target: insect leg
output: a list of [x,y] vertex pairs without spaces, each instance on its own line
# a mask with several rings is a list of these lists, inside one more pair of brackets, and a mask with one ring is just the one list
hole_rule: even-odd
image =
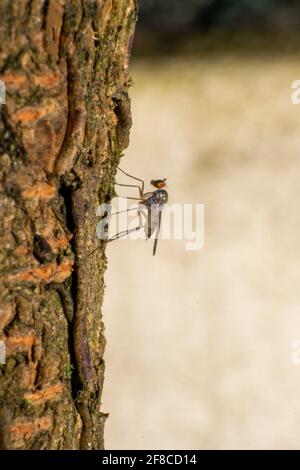
[[117,196],[123,199],[127,199],[140,201],[140,198],[131,197],[123,196],[125,197],[119,196]]
[[132,208],[131,208],[124,210],[116,212],[111,213],[110,216],[116,215],[122,213],[131,211],[139,209],[139,207],[134,207]]
[[122,173],[131,178],[137,181],[141,182],[142,186],[141,189],[143,195],[144,192],[144,180],[143,180],[139,178],[135,177],[132,175],[126,172],[119,167],[117,167]]
[[121,237],[133,232],[140,230],[143,227],[141,210],[140,206],[135,208],[131,208],[133,209],[131,210],[136,209],[138,210],[139,226],[136,227],[132,229],[124,230],[111,237],[111,238],[106,241],[107,243],[115,240],[121,238]]
[[109,239],[105,241],[108,243],[116,240],[130,233],[140,230],[142,227],[143,226],[138,226],[132,229],[122,231],[116,234]]
[[143,191],[140,186],[136,185],[132,185],[117,183],[114,184],[119,186],[126,187],[138,188],[139,192],[140,199],[144,198],[143,197]]

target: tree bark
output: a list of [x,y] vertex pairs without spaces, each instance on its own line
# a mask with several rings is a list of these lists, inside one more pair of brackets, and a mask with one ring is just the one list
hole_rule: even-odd
[[[0,366],[0,449],[103,449],[103,430],[106,417],[100,410],[104,371],[103,353],[105,345],[101,313],[104,285],[103,277],[107,262],[104,247],[96,237],[95,230],[97,222],[96,208],[101,203],[109,201],[114,194],[114,177],[122,150],[127,147],[131,122],[128,88],[131,82],[128,72],[128,62],[137,14],[135,0],[0,0],[0,79],[6,84],[6,104],[1,106],[0,137],[1,219],[0,242],[0,338],[6,346],[6,363]],[[97,246],[101,247],[89,256]]]

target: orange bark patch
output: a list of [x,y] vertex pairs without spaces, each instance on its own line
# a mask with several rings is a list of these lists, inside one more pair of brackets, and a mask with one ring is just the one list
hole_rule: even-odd
[[25,393],[24,395],[24,399],[28,401],[33,405],[39,405],[44,403],[47,401],[52,400],[58,400],[60,397],[64,389],[63,384],[59,383],[52,385],[44,388],[33,393]]
[[61,238],[50,240],[50,243],[51,247],[57,250],[66,249],[68,245],[69,241],[72,238],[70,237],[61,237]]
[[17,122],[28,123],[34,121],[41,117],[43,114],[41,110],[37,108],[33,107],[25,107],[15,113],[12,117],[13,122]]
[[45,116],[50,115],[57,112],[59,107],[55,104],[53,100],[48,100],[49,101],[42,106],[36,107],[38,106],[26,106],[22,108],[15,112],[12,116],[12,121],[15,123],[19,123],[23,125],[27,125],[32,123]]
[[43,431],[50,431],[52,428],[52,419],[49,415],[44,417],[38,418],[33,421],[25,421],[20,419],[15,421],[10,427],[9,430],[11,440],[15,447],[21,447],[25,444],[25,440],[30,438],[35,435]]
[[24,336],[11,336],[3,339],[6,347],[6,351],[7,355],[10,355],[17,351],[30,351],[34,343],[36,338],[33,333],[29,333],[28,335]]
[[27,79],[26,75],[22,75],[18,74],[18,75],[10,73],[6,73],[8,74],[0,75],[0,79],[6,84],[6,86],[18,87],[22,86],[27,83]]
[[25,190],[22,192],[22,196],[26,199],[34,199],[43,200],[45,201],[50,199],[54,197],[56,193],[56,189],[54,186],[47,183],[40,183],[30,188]]
[[[58,87],[60,84],[60,76],[52,72],[47,72],[47,73],[36,75],[32,75],[31,78],[32,81],[35,86],[40,86],[43,88],[49,88],[47,89]],[[27,76],[23,74],[7,73],[3,75],[0,75],[0,79],[5,83],[7,87],[18,89],[23,88],[25,84],[28,88],[30,83]]]
[[60,78],[57,74],[53,73],[48,73],[46,74],[33,76],[33,80],[35,85],[40,86],[44,88],[53,88],[57,87],[60,83]]
[[72,260],[68,260],[58,265],[55,263],[51,263],[44,265],[39,266],[35,268],[30,268],[26,270],[17,272],[18,273],[3,276],[4,281],[9,282],[43,282],[47,283],[52,282],[63,282],[71,275],[72,271],[73,262]]
[[43,105],[37,106],[29,106],[21,108],[12,115],[12,124],[19,126],[19,130],[22,140],[22,142],[31,162],[36,162],[49,172],[53,171],[56,159],[61,149],[65,136],[67,125],[67,93],[65,89],[57,97],[44,100]]

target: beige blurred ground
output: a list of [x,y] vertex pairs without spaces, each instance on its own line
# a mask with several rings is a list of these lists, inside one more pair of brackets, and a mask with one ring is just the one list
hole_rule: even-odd
[[108,248],[109,264],[104,312],[107,340],[104,409],[110,413],[106,428],[106,448],[111,449],[242,449],[300,449],[300,368],[291,363],[292,342],[300,338],[300,184],[300,106],[291,105],[291,81],[300,78],[299,58],[287,55],[270,58],[246,57],[240,58],[223,55],[212,60],[205,58],[161,60],[136,63],[131,71],[135,84],[131,91],[134,123],[130,146],[122,164],[123,169],[147,179],[168,176],[170,202],[203,202],[205,206],[205,246],[201,252],[186,252],[182,241],[163,241],[159,243],[159,255],[152,258],[152,242],[126,240],[114,242]]

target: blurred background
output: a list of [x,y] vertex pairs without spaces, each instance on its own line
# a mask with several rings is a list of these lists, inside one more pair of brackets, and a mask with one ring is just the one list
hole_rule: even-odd
[[[300,339],[300,265],[299,261],[300,213],[300,107],[291,102],[291,83],[300,78],[299,2],[268,0],[140,0],[139,22],[132,56],[131,69],[134,85],[131,90],[133,121],[130,145],[120,167],[148,182],[153,178],[167,177],[170,203],[205,203],[205,244],[201,251],[185,252],[183,240],[160,240],[156,257],[152,257],[152,241],[119,240],[109,245],[104,314],[107,341],[106,356],[106,376],[103,409],[110,413],[106,428],[106,449],[300,449],[300,366],[292,362],[293,342]],[[118,180],[126,183],[126,177],[119,175]]]

